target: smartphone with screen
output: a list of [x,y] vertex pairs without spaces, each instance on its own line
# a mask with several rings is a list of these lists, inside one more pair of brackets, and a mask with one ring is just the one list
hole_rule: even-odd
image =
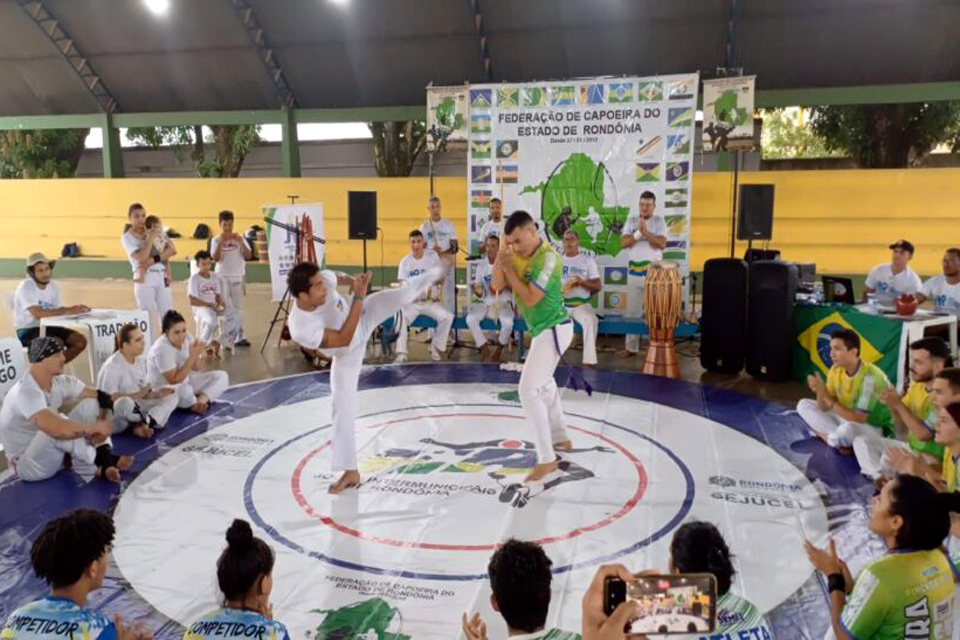
[[710,574],[685,574],[681,575],[658,575],[639,577],[629,582],[613,577],[606,578],[604,590],[604,609],[609,616],[620,604],[628,599],[635,601],[641,606],[641,616],[630,623],[625,631],[629,634],[702,634],[714,631],[716,623],[716,609],[717,591],[715,575]]

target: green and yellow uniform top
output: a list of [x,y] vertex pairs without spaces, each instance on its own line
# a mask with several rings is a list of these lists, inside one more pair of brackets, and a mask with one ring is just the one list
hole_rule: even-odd
[[954,585],[958,577],[957,556],[949,557],[940,549],[925,551],[912,551],[892,552],[865,568],[860,574],[841,614],[841,624],[848,635],[856,640],[897,640],[912,639],[935,640],[950,638],[953,621]]
[[944,448],[942,460],[942,474],[947,486],[948,493],[957,491],[960,486],[960,482],[958,482],[958,459],[954,457],[949,448]]
[[562,261],[559,255],[548,243],[543,241],[529,258],[524,258],[513,254],[513,265],[522,282],[533,286],[544,293],[544,297],[535,305],[527,307],[515,293],[514,295],[516,305],[527,325],[529,331],[534,338],[545,330],[567,321],[569,317],[565,307],[562,286]]
[[[912,381],[907,392],[901,400],[912,414],[922,420],[926,428],[930,431],[931,435],[935,434],[939,416],[931,395],[928,391],[925,383]],[[919,440],[910,432],[909,437],[910,448],[915,451],[929,455],[937,459],[942,459],[944,452],[944,447],[933,440]]]
[[882,430],[885,437],[893,438],[894,434],[890,410],[879,398],[879,394],[892,386],[884,372],[874,364],[863,361],[854,375],[848,375],[843,367],[833,366],[828,372],[826,388],[830,395],[836,398],[841,405],[856,412],[867,413],[867,423]]

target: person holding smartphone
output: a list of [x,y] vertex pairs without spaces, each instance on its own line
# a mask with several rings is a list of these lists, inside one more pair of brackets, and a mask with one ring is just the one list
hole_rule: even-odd
[[900,475],[886,484],[873,500],[868,528],[886,542],[888,553],[863,569],[854,582],[848,567],[838,556],[832,538],[828,549],[817,548],[809,541],[805,541],[805,548],[812,565],[827,577],[832,629],[837,640],[876,638],[880,640],[915,637],[933,638],[950,637],[953,620],[955,584],[960,577],[956,559],[948,556],[942,545],[950,530],[950,514],[960,512],[960,494],[939,492],[925,480],[911,475]]
[[690,573],[708,573],[714,575],[717,583],[716,626],[710,635],[729,638],[744,637],[768,640],[773,636],[763,616],[754,604],[745,598],[730,591],[736,571],[732,562],[732,555],[726,542],[717,528],[709,522],[692,521],[684,524],[675,533],[671,543],[671,573],[685,574]]

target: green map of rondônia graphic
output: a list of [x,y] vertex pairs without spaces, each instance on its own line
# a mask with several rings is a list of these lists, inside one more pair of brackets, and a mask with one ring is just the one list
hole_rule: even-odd
[[324,618],[312,636],[312,640],[366,640],[372,631],[377,640],[410,640],[411,636],[388,631],[399,611],[378,596],[370,599],[334,610],[313,610],[312,613],[324,614]]
[[454,131],[461,129],[465,123],[463,115],[457,112],[454,98],[444,96],[434,108],[436,120],[441,126]]
[[718,121],[724,124],[734,126],[740,126],[747,122],[748,113],[746,109],[738,105],[738,93],[734,90],[724,90],[717,98],[714,102],[707,105],[708,107],[712,106],[714,110],[714,114]]
[[618,202],[609,203],[605,201],[605,186],[614,187],[611,176],[602,163],[581,152],[574,152],[559,164],[541,184],[525,186],[519,194],[541,192],[541,215],[548,237],[555,242],[561,241],[564,230],[571,227],[578,233],[582,248],[593,251],[598,255],[615,256],[620,250],[620,236],[629,212],[628,206],[620,206]]

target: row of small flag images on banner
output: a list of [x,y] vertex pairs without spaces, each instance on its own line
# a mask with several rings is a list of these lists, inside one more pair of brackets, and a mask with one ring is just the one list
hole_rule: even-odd
[[507,86],[495,88],[470,88],[470,109],[534,107],[641,103],[668,100],[683,100],[692,99],[697,86],[696,77],[687,77],[672,81],[655,80],[651,81],[574,84],[551,86]]

